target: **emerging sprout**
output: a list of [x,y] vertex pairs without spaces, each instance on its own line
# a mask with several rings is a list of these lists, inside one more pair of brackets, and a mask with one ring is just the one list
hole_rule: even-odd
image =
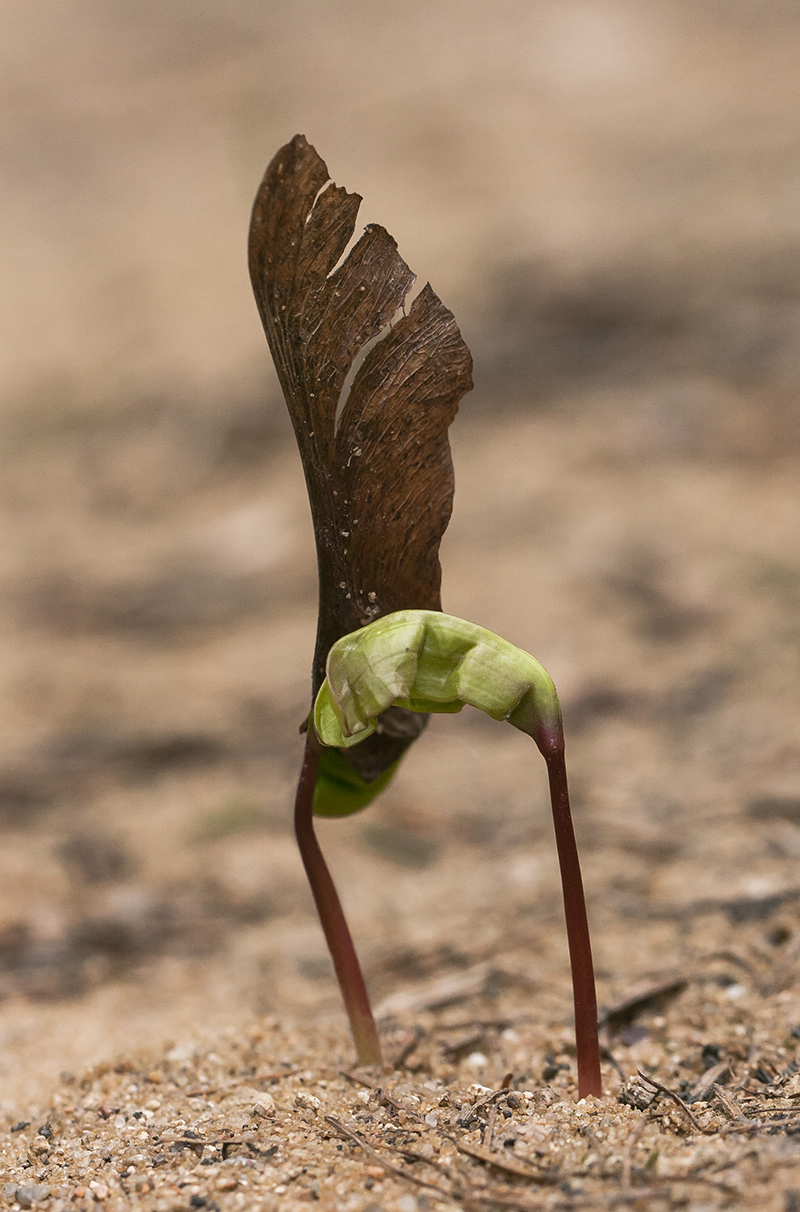
[[[410,610],[393,613],[339,640],[329,652],[325,680],[313,705],[313,728],[322,745],[332,747],[322,752],[313,808],[317,815],[342,815],[346,800],[339,785],[325,774],[326,754],[358,744],[371,735],[382,712],[394,704],[414,711],[454,713],[470,704],[498,720],[505,720],[534,739],[545,759],[549,776],[551,801],[562,881],[572,971],[576,1029],[579,1095],[601,1094],[596,998],[591,951],[579,863],[569,804],[560,706],[552,679],[536,659],[493,633],[465,620],[433,611]],[[352,798],[351,812],[363,806],[360,796]]]
[[360,1064],[381,1064],[381,1048],[361,969],[334,884],[314,832],[313,815],[343,816],[363,808],[388,784],[407,748],[424,728],[428,712],[456,711],[471,703],[533,736],[547,761],[573,971],[580,1094],[601,1093],[591,955],[581,881],[569,809],[559,705],[550,677],[533,658],[473,624],[441,615],[439,547],[452,507],[453,475],[447,433],[461,398],[471,387],[471,358],[453,316],[426,285],[405,313],[404,302],[414,278],[385,229],[371,224],[343,260],[361,199],[330,182],[327,166],[300,134],[275,155],[259,188],[252,214],[248,255],[253,289],[300,450],[314,524],[319,576],[319,615],[312,674],[313,726],[309,728],[295,806],[295,833],[350,1020]]

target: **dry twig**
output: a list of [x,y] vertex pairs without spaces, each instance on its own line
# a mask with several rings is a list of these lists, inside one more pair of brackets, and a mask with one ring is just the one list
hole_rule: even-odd
[[645,1074],[640,1070],[638,1070],[639,1075],[643,1080],[647,1081],[652,1085],[662,1094],[674,1101],[683,1111],[689,1120],[693,1128],[698,1132],[705,1135],[716,1135],[718,1130],[714,1128],[706,1128],[701,1125],[683,1099],[674,1091],[664,1086],[652,1077]]
[[555,1170],[545,1171],[530,1169],[521,1163],[507,1159],[497,1152],[492,1152],[477,1146],[467,1145],[450,1137],[459,1153],[506,1172],[533,1182],[545,1185],[556,1185],[564,1179],[564,1173]]
[[439,1186],[420,1179],[408,1171],[394,1165],[379,1153],[357,1132],[340,1121],[336,1116],[326,1115],[324,1119],[339,1135],[362,1148],[365,1154],[369,1156],[387,1171],[417,1186],[434,1191],[449,1198],[451,1193]]

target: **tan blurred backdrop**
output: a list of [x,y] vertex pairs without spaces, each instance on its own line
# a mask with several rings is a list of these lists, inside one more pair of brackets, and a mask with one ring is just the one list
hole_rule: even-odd
[[[579,292],[590,275],[635,276],[634,284],[616,283],[617,309],[658,309],[656,278],[670,297],[659,305],[680,323],[698,300],[672,298],[688,276],[686,295],[718,291],[720,274],[726,278],[718,323],[734,346],[765,318],[749,313],[786,302],[787,278],[773,262],[796,257],[800,238],[798,14],[790,0],[720,3],[691,0],[525,0],[362,3],[357,0],[191,0],[162,4],[36,0],[2,4],[2,182],[0,189],[3,267],[1,388],[5,411],[106,406],[110,399],[248,397],[265,382],[263,338],[249,297],[242,250],[250,203],[266,161],[297,130],[318,146],[336,179],[366,196],[365,220],[378,219],[394,234],[411,266],[433,281],[473,336],[490,318],[497,326],[509,275],[530,304],[553,278]],[[520,281],[520,268],[536,263],[538,281]],[[594,317],[625,328],[624,317]]]

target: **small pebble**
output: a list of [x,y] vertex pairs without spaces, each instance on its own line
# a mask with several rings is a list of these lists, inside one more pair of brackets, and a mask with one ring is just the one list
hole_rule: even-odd
[[302,1110],[310,1110],[315,1112],[319,1111],[322,1105],[320,1099],[306,1091],[298,1091],[295,1097],[294,1102],[295,1107]]
[[49,1197],[51,1192],[49,1187],[41,1184],[17,1186],[15,1197],[16,1201],[23,1208],[30,1208],[35,1204],[44,1201]]

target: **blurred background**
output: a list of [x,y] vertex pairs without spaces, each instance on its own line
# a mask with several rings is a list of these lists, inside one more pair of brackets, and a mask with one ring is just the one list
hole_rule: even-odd
[[[2,0],[0,389],[3,463],[0,625],[0,816],[3,828],[0,934],[0,1069],[9,1095],[122,1045],[263,1013],[340,1015],[335,987],[288,828],[315,627],[315,567],[303,479],[246,276],[248,209],[269,158],[298,131],[316,145],[336,182],[365,196],[360,219],[386,225],[409,264],[453,309],[474,354],[476,384],[452,430],[457,486],[454,520],[443,547],[445,608],[498,630],[542,659],[563,694],[603,997],[640,971],[687,955],[686,905],[703,896],[718,916],[731,899],[774,897],[790,907],[800,846],[800,601],[798,388],[800,384],[800,12],[792,1],[442,0],[431,2],[147,0]],[[558,887],[541,769],[521,738],[467,716],[435,721],[378,807],[322,828],[378,998],[451,974],[486,975],[569,1013]]]

